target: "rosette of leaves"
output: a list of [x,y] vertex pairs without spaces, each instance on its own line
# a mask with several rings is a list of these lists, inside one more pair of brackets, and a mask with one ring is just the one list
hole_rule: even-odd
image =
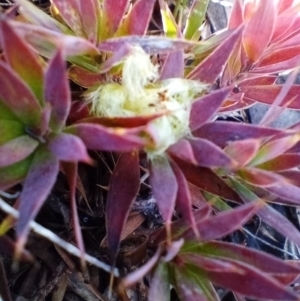
[[[61,165],[69,180],[71,203],[74,216],[77,240],[83,250],[76,210],[75,193],[77,162],[79,161],[88,163],[92,162],[87,152],[87,148],[103,149],[124,151],[139,149],[144,143],[144,139],[140,137],[141,128],[120,131],[93,124],[83,124],[66,127],[66,122],[71,106],[71,95],[63,55],[64,49],[59,49],[51,60],[46,62],[31,49],[10,25],[8,20],[2,19],[1,24],[1,44],[3,48],[3,58],[0,64],[1,78],[0,99],[1,113],[0,182],[0,189],[5,190],[21,182],[23,186],[18,204],[20,218],[17,224],[18,247],[20,251],[25,243],[29,228],[29,222],[35,217],[54,184]],[[70,132],[76,132],[75,136]]]

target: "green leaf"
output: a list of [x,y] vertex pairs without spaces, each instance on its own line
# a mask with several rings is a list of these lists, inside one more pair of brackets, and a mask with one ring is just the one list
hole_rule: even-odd
[[189,12],[188,18],[186,22],[186,26],[184,30],[184,35],[186,39],[192,39],[195,34],[199,29],[203,22],[205,18],[205,15],[209,1],[210,0],[195,0]]
[[28,157],[22,161],[6,167],[2,168],[0,168],[0,189],[3,190],[7,189],[20,182],[24,179],[27,173],[31,163],[32,159],[33,156],[29,156],[31,157]]
[[130,206],[136,197],[137,196],[140,184],[140,175],[138,159],[138,152],[133,152],[131,153],[125,153],[121,154],[117,162],[111,178],[110,180],[107,201],[107,233],[109,248],[110,248],[111,258],[113,262],[115,261],[120,241],[123,228],[129,213]]
[[[13,139],[23,135],[25,134],[24,125],[21,123],[17,121],[11,120],[0,119],[0,145],[2,145]],[[1,104],[0,106],[0,111],[1,109]],[[0,117],[1,119],[1,115]]]

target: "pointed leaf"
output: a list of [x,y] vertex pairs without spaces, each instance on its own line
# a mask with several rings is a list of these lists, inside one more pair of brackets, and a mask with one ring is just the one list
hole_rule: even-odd
[[192,105],[190,116],[190,127],[192,131],[196,130],[206,122],[207,122],[212,118],[222,105],[231,89],[231,87],[227,87],[216,91],[217,92],[210,93],[200,98],[195,100]]
[[227,154],[232,158],[239,163],[240,166],[244,166],[248,164],[251,159],[256,155],[258,150],[259,150],[260,144],[260,140],[258,139],[244,139],[246,140],[235,141],[230,143],[226,146],[224,150],[226,154]]
[[192,208],[192,204],[190,190],[187,182],[182,172],[175,162],[171,160],[171,166],[172,168],[178,184],[178,188],[176,202],[176,208],[181,214],[183,218],[184,219],[189,223],[195,232],[196,236],[198,233],[196,226],[195,216],[193,215]]
[[300,154],[288,153],[280,155],[273,159],[258,165],[257,164],[257,168],[263,169],[271,171],[280,171],[292,169],[297,167],[300,166]]
[[[79,1],[73,0],[52,0],[52,5],[54,4],[55,5],[55,9],[59,11],[59,15],[63,20],[73,31],[76,35],[77,36],[84,37],[83,27],[82,22],[80,11],[80,6]],[[86,1],[89,5],[89,1],[85,0],[85,3]]]
[[186,26],[184,30],[184,35],[186,39],[192,39],[194,35],[199,29],[203,22],[209,1],[207,0],[203,1],[199,0],[195,0],[197,1],[194,1],[189,11],[189,14],[186,22]]
[[29,126],[38,126],[40,121],[41,115],[41,107],[32,92],[19,77],[16,73],[11,70],[7,65],[0,61],[0,76],[1,80],[0,91],[0,97],[2,102],[24,123]]
[[84,143],[88,149],[101,150],[125,152],[140,148],[144,145],[144,141],[141,137],[140,139],[139,136],[140,131],[136,129],[107,128],[97,124],[93,124],[84,123],[78,124],[65,128],[65,132],[79,136]]
[[149,24],[153,13],[154,3],[155,5],[155,0],[139,0],[135,2],[127,15],[125,20],[120,27],[117,33],[117,36],[134,35],[145,35],[148,29]]
[[213,142],[222,148],[224,148],[228,142],[234,141],[241,140],[249,138],[259,138],[271,136],[281,132],[281,130],[253,125],[251,124],[246,124],[230,122],[214,121],[216,122],[210,122],[205,124],[195,131],[193,133],[194,136],[204,138],[209,140]]
[[[83,0],[85,1],[80,0],[78,4],[78,11],[80,12],[80,16],[82,27],[83,32],[85,36],[89,41],[93,43],[97,43],[98,41],[98,32],[100,16],[101,15],[100,8],[100,4],[98,0]],[[76,6],[73,7],[76,9]]]
[[196,159],[199,166],[214,168],[215,167],[229,167],[227,168],[233,167],[234,163],[232,159],[225,154],[223,150],[210,141],[205,139],[199,138],[195,138],[193,139],[189,139],[189,141],[193,149],[194,154],[195,158]]
[[[239,229],[263,206],[264,206],[264,202],[259,201],[255,203],[254,202],[244,205],[242,205],[234,209],[229,210],[222,212],[215,216],[210,217],[197,223],[197,227],[200,235],[201,241],[208,241],[218,239],[223,237]],[[183,233],[182,237],[188,240],[193,239],[195,235],[192,229],[189,229]]]
[[179,158],[184,161],[185,161],[194,165],[197,165],[197,162],[194,155],[192,147],[188,139],[180,139],[178,142],[172,145],[168,148],[168,153],[169,153]]
[[234,0],[233,2],[233,6],[231,10],[231,12],[228,23],[228,29],[234,29],[239,27],[243,22],[243,5],[241,0]]
[[[195,68],[194,68],[192,72],[187,75],[189,79],[199,80],[203,82],[209,83],[213,83],[217,78],[220,74],[231,53],[234,46],[237,43],[241,36],[244,28],[240,26],[238,29],[234,30],[232,34],[227,38],[207,57]],[[206,71],[209,70],[209,72]]]
[[45,76],[45,101],[50,103],[52,108],[50,123],[50,126],[52,130],[56,131],[60,129],[65,126],[65,123],[69,113],[71,104],[71,98],[70,94],[69,83],[66,74],[66,68],[61,49],[60,51],[59,49],[51,61],[50,60]]
[[30,155],[37,147],[39,143],[38,141],[33,139],[26,135],[25,135],[14,139],[0,146],[0,168],[5,167],[11,165],[24,159]]
[[130,0],[104,0],[103,2],[103,6],[101,23],[100,30],[101,30],[100,35],[101,40],[104,40],[113,36],[117,31],[125,14],[129,1]]
[[69,68],[68,73],[68,75],[71,80],[82,87],[86,88],[90,88],[93,86],[98,86],[100,83],[105,81],[105,75],[101,74],[96,74],[74,65],[73,65]]
[[180,168],[184,174],[187,181],[202,189],[203,190],[219,196],[223,198],[231,200],[241,204],[240,198],[236,192],[230,187],[210,169],[204,167],[200,167],[189,164],[177,158],[173,158]]
[[176,178],[168,160],[166,156],[159,156],[161,157],[156,157],[151,160],[150,171],[150,182],[155,200],[156,200],[157,204],[162,216],[167,224],[170,224],[174,210],[176,197],[178,189],[178,186]]
[[300,202],[300,188],[297,186],[293,185],[289,183],[277,183],[279,184],[270,187],[266,187],[265,189],[275,195],[281,198],[283,203],[286,204],[291,204],[299,206]]
[[48,149],[50,150],[52,154],[56,156],[59,160],[69,162],[76,162],[81,161],[87,163],[91,163],[92,161],[87,152],[86,148],[84,144],[80,138],[74,135],[63,133],[54,134],[54,133],[49,135],[48,145]]
[[162,36],[136,36],[132,35],[134,36],[129,36],[109,39],[103,42],[98,45],[98,49],[101,51],[112,52],[116,51],[122,47],[126,44],[136,44],[142,47],[146,52],[151,54],[162,53],[166,53],[172,51],[183,49],[187,47],[192,47],[197,43],[186,41],[188,40],[166,38]]
[[16,33],[15,31],[7,21],[3,20],[1,23],[3,48],[6,60],[12,68],[23,80],[28,86],[34,94],[39,101],[42,106],[43,103],[43,70],[42,66],[43,62],[28,46]]
[[[185,256],[187,261],[192,263],[200,268],[200,270],[204,270],[205,275],[214,283],[220,286],[253,298],[279,300],[298,300],[297,296],[267,274],[260,271],[260,270],[242,262],[239,262],[227,259],[227,260],[210,259],[195,255],[188,256]],[[214,266],[214,269],[206,269],[204,264]],[[227,263],[228,267],[225,273],[222,266],[226,265]]]
[[184,59],[183,50],[178,50],[168,53],[168,54],[165,61],[164,60],[164,64],[160,73],[160,80],[164,80],[166,79],[179,77],[177,78],[183,78],[184,76]]
[[270,254],[246,247],[234,243],[230,243],[221,241],[215,241],[202,244],[193,242],[185,245],[182,249],[181,254],[190,253],[195,253],[200,255],[214,258],[225,259],[229,259],[241,262],[243,262],[263,271],[261,272],[267,273],[274,276],[287,273],[295,274],[299,273],[299,268]]
[[271,187],[280,184],[286,180],[281,176],[273,172],[257,169],[259,168],[244,168],[242,169],[241,169],[237,172],[239,176],[245,180],[253,185],[261,187]]
[[51,154],[45,147],[40,147],[35,153],[33,160],[24,183],[22,192],[20,198],[20,204],[19,209],[20,213],[20,217],[17,224],[17,229],[16,229],[18,238],[17,245],[18,251],[23,249],[29,232],[29,223],[34,219],[50,192],[55,182],[59,169],[59,164],[58,159]]
[[118,251],[122,230],[128,216],[129,210],[132,203],[136,197],[139,189],[140,177],[138,154],[136,151],[131,153],[125,153],[121,154],[117,162],[111,178],[110,180],[107,201],[106,216],[107,214],[107,232],[108,242],[111,254],[111,259],[114,263]]
[[296,134],[292,135],[288,135],[285,137],[280,138],[267,143],[261,147],[261,148],[256,155],[251,161],[249,164],[252,166],[258,165],[275,158],[288,150],[294,146],[300,139],[300,135],[299,134]]
[[[247,86],[243,87],[243,93],[244,91],[246,97],[256,101],[268,104],[272,104],[280,91],[282,89],[282,85],[263,85],[259,86]],[[282,100],[281,106],[285,106],[289,101],[294,100],[288,106],[288,108],[296,109],[300,109],[300,86],[298,85],[293,85],[290,89],[283,101]],[[265,96],[268,95],[268,97]]]
[[276,12],[277,14],[276,3],[272,0],[266,0],[262,1],[259,1],[256,10],[249,21],[245,29],[243,37],[243,44],[248,57],[251,63],[255,63],[261,56],[265,49],[269,43],[273,34],[274,29],[276,20]]
[[[57,32],[38,26],[24,23],[20,23],[15,21],[10,21],[10,23],[16,30],[18,34],[22,37],[41,54],[47,57],[52,57],[58,48],[64,49],[65,55],[69,57],[81,55],[86,54],[93,56],[99,55],[99,52],[94,44],[83,38],[70,35],[64,34]],[[80,60],[84,60],[84,57],[81,57]],[[96,64],[95,59],[92,63]]]
[[43,27],[57,32],[61,32],[70,33],[70,30],[65,26],[51,17],[46,13],[31,2],[27,0],[14,0],[14,4],[15,3],[20,6],[20,12],[30,23],[38,25],[39,27]]

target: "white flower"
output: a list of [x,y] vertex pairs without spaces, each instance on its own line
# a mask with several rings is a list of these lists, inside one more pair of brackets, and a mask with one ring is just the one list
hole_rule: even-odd
[[157,113],[164,113],[163,117],[159,117],[152,121],[152,125],[157,131],[156,147],[153,149],[146,149],[148,156],[152,157],[157,155],[161,155],[169,146],[175,143],[181,138],[190,133],[189,124],[190,109],[193,100],[207,89],[207,85],[197,81],[190,80],[179,78],[168,79],[159,81],[158,66],[153,65],[149,56],[139,47],[133,47],[132,53],[124,60],[122,72],[122,83],[107,83],[95,88],[91,89],[84,94],[85,99],[91,103],[91,111],[95,116],[116,117],[123,117],[149,115]]

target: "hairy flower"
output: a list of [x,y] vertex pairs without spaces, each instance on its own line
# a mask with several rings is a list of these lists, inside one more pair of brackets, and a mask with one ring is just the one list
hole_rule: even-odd
[[181,138],[190,133],[189,124],[190,110],[193,100],[207,89],[207,85],[197,81],[178,78],[159,80],[158,66],[154,65],[151,61],[149,55],[144,52],[140,47],[133,47],[131,54],[124,61],[122,72],[122,81],[120,84],[115,82],[103,84],[86,92],[84,96],[87,101],[91,103],[91,111],[94,116],[117,117],[124,117],[145,116],[155,114],[163,114],[154,120],[151,125],[154,129],[155,133],[156,145],[154,149],[145,149],[150,157],[162,154],[168,147],[176,142]]

